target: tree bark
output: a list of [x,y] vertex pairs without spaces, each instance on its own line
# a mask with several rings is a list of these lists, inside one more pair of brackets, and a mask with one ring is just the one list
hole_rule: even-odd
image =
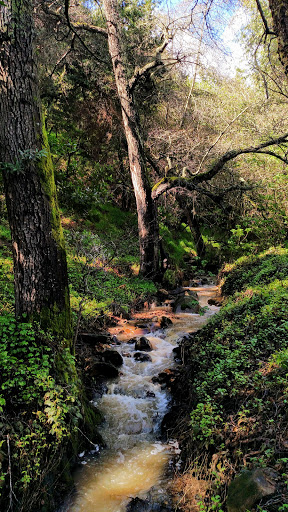
[[33,6],[31,0],[5,0],[5,6],[0,6],[0,64],[0,164],[2,169],[6,202],[11,233],[14,264],[15,304],[17,317],[39,320],[43,327],[49,328],[67,338],[71,337],[71,322],[66,257],[63,235],[61,227],[51,158],[41,110],[37,71],[33,42],[34,37],[33,20]]
[[146,165],[145,153],[141,136],[140,125],[132,91],[129,84],[124,64],[122,43],[121,42],[121,25],[115,0],[104,0],[104,5],[107,24],[109,51],[112,61],[117,90],[121,106],[123,123],[127,142],[131,176],[135,195],[137,208],[140,252],[140,272],[144,277],[157,278],[159,270],[159,232],[156,207],[151,195],[151,188],[148,181]]
[[269,0],[269,4],[273,20],[274,33],[276,33],[278,42],[278,52],[280,60],[284,68],[285,73],[288,78],[288,6],[287,2],[278,0]]

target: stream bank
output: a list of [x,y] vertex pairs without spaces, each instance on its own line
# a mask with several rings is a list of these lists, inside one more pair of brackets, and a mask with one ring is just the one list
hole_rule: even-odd
[[[174,360],[175,350],[179,342],[187,333],[197,331],[219,309],[216,305],[208,306],[208,300],[215,296],[217,289],[214,285],[199,286],[187,286],[177,290],[172,300],[165,295],[161,305],[155,304],[134,315],[133,320],[121,319],[118,325],[109,330],[110,340],[102,338],[101,353],[105,360],[92,362],[88,361],[87,368],[88,374],[97,376],[97,381],[107,369],[115,366],[107,361],[107,356],[124,361],[116,369],[115,375],[103,378],[93,399],[95,406],[100,409],[105,419],[100,431],[106,448],[98,453],[99,448],[95,446],[91,453],[86,452],[79,455],[80,468],[75,475],[77,494],[60,510],[70,512],[116,512],[148,510],[170,511],[174,509],[167,491],[173,465],[182,463],[174,457],[180,454],[178,443],[171,439],[163,441],[161,433],[161,423],[171,404],[170,388],[178,365]],[[196,293],[200,299],[196,306]],[[93,349],[99,351],[99,345]],[[198,312],[192,309],[198,307]],[[90,347],[93,342],[90,337]]]

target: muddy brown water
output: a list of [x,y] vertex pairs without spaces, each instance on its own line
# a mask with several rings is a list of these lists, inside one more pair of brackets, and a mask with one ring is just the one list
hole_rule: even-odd
[[[107,447],[99,452],[97,446],[89,453],[79,453],[80,468],[75,474],[76,495],[57,512],[125,512],[127,504],[133,497],[146,498],[149,492],[149,498],[156,501],[165,500],[165,489],[167,485],[167,467],[176,453],[180,457],[177,442],[172,440],[166,444],[160,441],[160,428],[162,419],[169,409],[170,398],[169,392],[157,383],[153,383],[151,379],[162,371],[175,365],[172,352],[178,341],[186,332],[194,332],[207,323],[208,319],[220,309],[215,306],[208,306],[207,301],[216,296],[218,287],[211,285],[188,288],[197,292],[201,307],[208,307],[204,315],[185,313],[171,313],[171,308],[155,307],[152,312],[146,313],[147,317],[168,313],[174,324],[164,330],[152,328],[152,332],[148,333],[135,327],[135,321],[122,323],[114,332],[122,345],[111,347],[118,350],[124,360],[120,376],[107,384],[107,392],[94,403],[103,413],[105,420],[100,430]],[[132,336],[144,334],[151,342],[153,349],[149,354],[153,358],[151,362],[136,362],[133,356],[135,352],[134,344],[126,343]],[[139,317],[143,318],[144,311]]]

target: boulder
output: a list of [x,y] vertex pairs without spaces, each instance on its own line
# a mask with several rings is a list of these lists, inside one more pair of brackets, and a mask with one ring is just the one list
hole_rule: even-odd
[[150,342],[146,337],[143,336],[135,342],[135,350],[140,351],[145,351],[145,352],[154,350]]
[[109,363],[116,367],[116,368],[120,367],[123,363],[123,357],[115,350],[105,350],[101,355],[104,362]]
[[152,377],[152,379],[151,379],[153,383],[159,383],[162,387],[162,385],[166,386],[171,384],[171,380],[174,380],[175,378],[175,373],[173,370],[167,369],[162,372],[161,372],[156,376]]
[[131,315],[121,306],[118,303],[114,302],[110,305],[113,315],[129,320],[131,317]]
[[178,346],[173,348],[172,352],[174,356],[175,361],[177,362],[181,362],[182,360],[182,351],[180,346]]
[[113,338],[107,332],[107,334],[99,332],[100,333],[79,333],[78,336],[78,341],[79,341],[88,345],[93,346],[100,344],[110,344],[113,340]]
[[176,312],[179,308],[181,311],[185,311],[189,310],[189,312],[194,313],[199,313],[200,309],[200,305],[196,299],[188,295],[183,295],[185,296],[179,296],[176,300],[173,306],[173,311]]
[[147,499],[144,500],[137,497],[131,500],[128,504],[126,508],[126,512],[172,512],[172,508],[168,505],[163,503],[154,503]]
[[151,356],[149,354],[138,352],[137,351],[134,355],[134,359],[139,362],[151,362],[152,360]]
[[126,341],[128,342],[125,343],[131,344],[135,344],[136,343],[138,339],[135,337],[132,338]]
[[233,480],[228,489],[227,502],[227,508],[228,512],[244,512],[251,509],[255,503],[266,496],[274,494],[276,491],[278,475],[277,472],[270,468],[259,468],[249,471],[244,471]]
[[160,327],[162,328],[166,328],[173,324],[172,320],[168,317],[166,316],[162,316],[160,322]]
[[116,367],[109,363],[103,362],[96,362],[86,370],[88,374],[92,377],[109,379],[118,377],[119,373],[118,369]]
[[161,431],[163,435],[169,431],[173,431],[177,426],[179,422],[179,418],[181,414],[183,411],[180,406],[172,406],[171,410],[167,413],[165,414],[161,423]]
[[193,297],[196,300],[198,300],[198,295],[196,291],[190,290],[186,290],[185,292],[185,296]]
[[207,301],[209,305],[214,305],[219,307],[223,304],[222,303],[221,299],[212,298]]

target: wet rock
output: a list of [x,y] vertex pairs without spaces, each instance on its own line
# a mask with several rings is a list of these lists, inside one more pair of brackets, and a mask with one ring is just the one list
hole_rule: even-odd
[[141,351],[145,351],[145,352],[154,350],[150,342],[146,337],[143,336],[135,342],[135,350]]
[[118,303],[114,302],[111,305],[111,310],[113,314],[114,315],[128,320],[132,317],[131,316],[122,306],[121,307]]
[[79,333],[78,336],[78,341],[79,341],[88,345],[93,346],[100,344],[110,344],[113,340],[113,339],[109,334],[101,333]]
[[136,352],[134,355],[135,360],[137,360],[139,362],[151,362],[152,360],[151,356],[149,354],[145,354],[140,352]]
[[104,361],[104,362],[109,363],[116,367],[116,368],[120,367],[123,363],[123,357],[115,350],[105,350],[101,355]]
[[121,345],[121,343],[115,334],[114,336],[113,334],[111,344],[114,345],[119,345],[117,346]]
[[149,329],[149,325],[146,323],[140,322],[138,323],[139,322],[135,323],[135,327],[141,329]]
[[177,298],[173,306],[173,311],[176,312],[178,308],[182,311],[186,311],[189,310],[189,312],[194,313],[199,313],[200,309],[200,307],[198,301],[192,297],[184,295]]
[[148,500],[144,500],[137,498],[133,498],[128,504],[126,510],[128,512],[150,512],[151,509],[150,504]]
[[173,290],[169,292],[171,293],[168,295],[173,296],[184,295],[186,290],[181,287],[179,287]]
[[116,367],[109,363],[101,362],[95,362],[94,364],[86,369],[86,372],[92,377],[105,378],[109,379],[110,378],[114,378],[118,377],[119,373],[118,369]]
[[232,481],[228,489],[227,504],[228,512],[244,512],[252,507],[257,501],[266,496],[274,494],[276,491],[278,474],[272,468],[259,468],[249,471],[244,471]]
[[144,500],[136,497],[131,500],[128,504],[126,508],[126,512],[172,512],[172,508],[171,508],[165,504],[159,503],[153,503],[149,500]]
[[146,393],[146,397],[147,397],[150,398],[148,397],[154,398],[155,397],[155,393],[151,391],[147,391]]
[[171,410],[167,413],[165,415],[161,423],[161,432],[164,433],[170,432],[174,430],[179,422],[179,417],[181,413],[181,407],[179,406],[172,406]]
[[166,386],[171,384],[171,380],[174,380],[175,376],[175,372],[169,369],[164,370],[166,371],[161,372],[156,376],[152,377],[152,382],[154,383],[158,383],[162,386]]
[[198,300],[198,295],[196,291],[191,290],[187,290],[186,292],[185,290],[185,296],[193,297],[196,300]]
[[214,305],[219,307],[223,304],[222,303],[221,299],[212,298],[207,301],[209,305]]
[[160,322],[160,327],[162,328],[166,328],[173,324],[172,320],[168,317],[166,316],[162,316]]
[[175,347],[174,347],[172,351],[174,356],[175,361],[180,362],[182,361],[181,347],[179,346]]
[[135,344],[136,343],[138,339],[135,337],[132,338],[128,340],[127,341],[128,344]]

